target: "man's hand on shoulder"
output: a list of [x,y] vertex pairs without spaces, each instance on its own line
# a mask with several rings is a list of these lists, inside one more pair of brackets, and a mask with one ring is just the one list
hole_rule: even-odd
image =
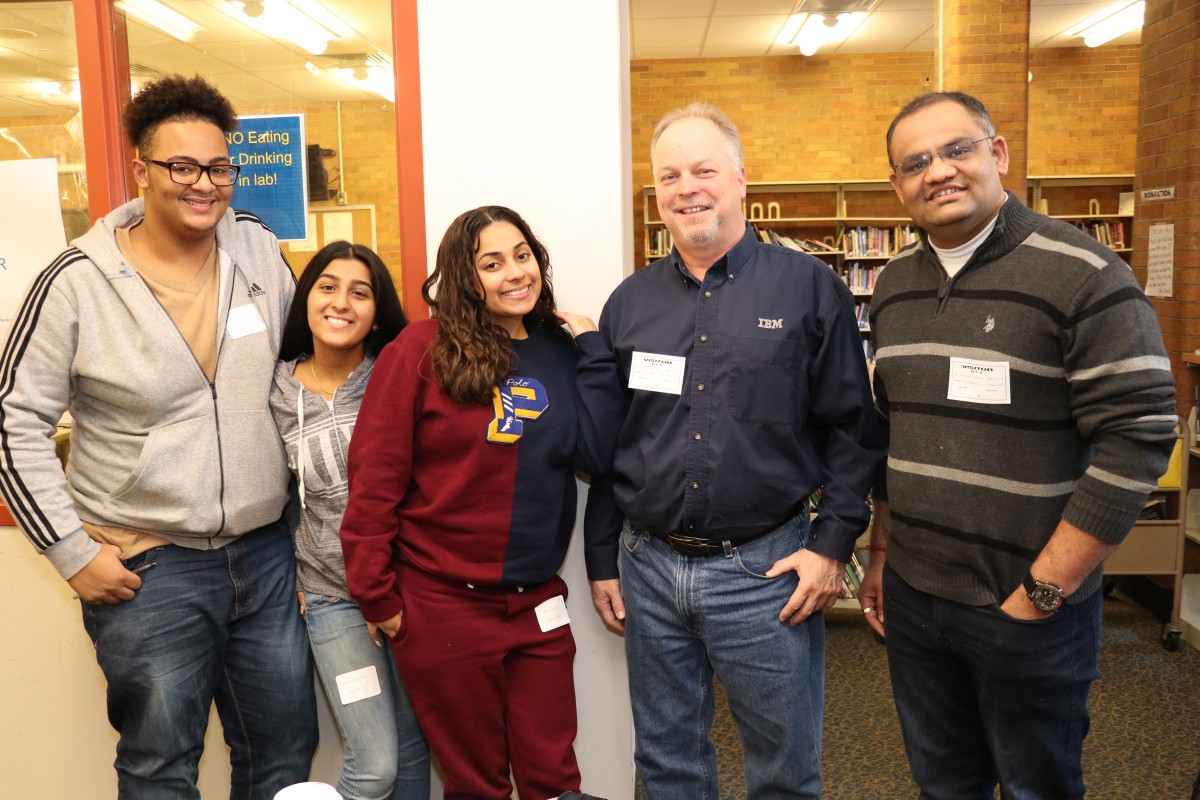
[[593,605],[607,629],[617,635],[624,636],[625,630],[625,609],[621,592],[619,579],[602,580],[590,581]]
[[802,548],[789,556],[776,562],[765,575],[771,578],[776,577],[788,571],[795,571],[800,580],[792,596],[779,614],[779,619],[795,626],[815,613],[832,607],[840,595],[844,564],[830,557],[824,556]]
[[133,598],[136,590],[141,587],[142,581],[140,577],[126,568],[120,559],[120,549],[114,545],[102,543],[100,552],[81,570],[68,580],[68,584],[85,603],[115,605]]

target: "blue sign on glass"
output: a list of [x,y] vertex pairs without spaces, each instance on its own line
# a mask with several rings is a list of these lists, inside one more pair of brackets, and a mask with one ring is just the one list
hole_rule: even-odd
[[227,134],[231,162],[241,168],[231,203],[232,207],[250,211],[261,217],[281,241],[307,239],[307,198],[303,114],[286,115],[240,116],[238,129]]

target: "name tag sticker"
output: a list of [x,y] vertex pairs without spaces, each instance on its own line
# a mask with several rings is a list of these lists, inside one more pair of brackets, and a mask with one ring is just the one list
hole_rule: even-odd
[[1008,362],[981,361],[951,357],[947,399],[982,404],[1011,404],[1010,372]]
[[377,670],[375,666],[370,666],[336,676],[336,682],[339,692],[341,704],[345,705],[379,695],[381,691]]
[[686,358],[682,357],[649,353],[635,352],[632,356],[628,388],[678,395],[681,394],[686,363]]
[[251,303],[230,309],[227,321],[227,331],[232,339],[238,339],[245,336],[266,331],[266,326],[255,305]]
[[556,595],[535,607],[535,612],[542,632],[547,632],[569,624],[569,619],[563,595]]

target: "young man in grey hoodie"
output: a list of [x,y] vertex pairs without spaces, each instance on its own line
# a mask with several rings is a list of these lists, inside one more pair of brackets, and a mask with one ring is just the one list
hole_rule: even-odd
[[[294,593],[295,562],[287,528],[280,520],[287,498],[288,467],[267,405],[273,369],[295,281],[274,236],[256,216],[228,208],[239,168],[230,162],[225,136],[238,122],[227,99],[202,79],[168,76],[143,88],[123,114],[126,132],[137,152],[132,171],[143,196],[112,211],[54,261],[29,287],[0,359],[0,489],[19,526],[80,597],[85,625],[108,682],[108,718],[120,735],[116,763],[120,798],[199,798],[195,786],[210,706],[215,701],[231,751],[233,796],[270,799],[283,786],[306,780],[317,736],[311,660]],[[72,417],[71,455],[64,475],[49,437],[66,410]]]

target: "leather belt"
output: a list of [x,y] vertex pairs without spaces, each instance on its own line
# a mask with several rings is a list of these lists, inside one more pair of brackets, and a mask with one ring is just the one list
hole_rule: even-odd
[[778,528],[773,528],[762,532],[744,537],[720,541],[715,541],[671,533],[665,534],[647,529],[643,529],[653,537],[665,542],[674,553],[692,557],[709,557],[725,553],[725,541],[733,548],[749,543],[774,532]]

